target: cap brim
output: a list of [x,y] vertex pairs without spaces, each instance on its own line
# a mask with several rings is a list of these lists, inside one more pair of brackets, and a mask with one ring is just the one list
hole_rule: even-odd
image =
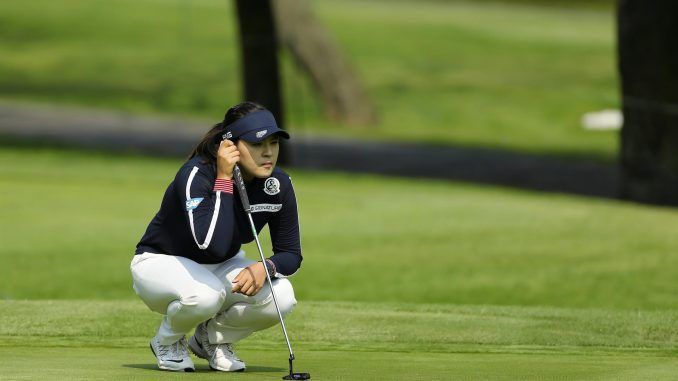
[[286,139],[290,139],[290,135],[285,131],[281,129],[277,128],[268,128],[263,135],[257,136],[261,131],[256,130],[243,134],[238,138],[251,143],[256,143],[260,142],[273,135],[277,135]]

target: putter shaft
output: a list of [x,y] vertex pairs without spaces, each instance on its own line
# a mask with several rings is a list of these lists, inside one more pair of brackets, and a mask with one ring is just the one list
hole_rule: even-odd
[[289,359],[290,371],[290,377],[293,373],[293,367],[292,363],[295,358],[291,345],[280,309],[278,304],[277,299],[270,276],[266,268],[266,262],[251,213],[251,208],[247,194],[246,189],[240,168],[235,164],[233,171],[233,175],[243,207],[248,217],[253,236],[255,240],[260,256],[262,263],[265,268],[266,278],[270,288],[277,314],[278,314],[282,329],[290,355]]
[[[292,369],[292,360],[294,360],[294,356],[293,352],[281,312],[277,301],[275,292],[273,288],[272,281],[268,272],[269,271],[265,271],[267,280],[270,288],[273,299],[279,318],[281,325],[290,354],[290,369]],[[261,245],[259,241],[255,226],[251,214],[251,210],[246,210],[255,241],[261,258],[262,263],[266,268],[266,262]]]

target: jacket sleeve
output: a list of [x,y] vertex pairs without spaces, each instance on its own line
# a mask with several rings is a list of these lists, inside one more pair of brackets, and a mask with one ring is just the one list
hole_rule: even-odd
[[184,214],[187,226],[198,248],[206,251],[210,256],[222,257],[226,254],[232,243],[235,223],[233,209],[233,194],[214,190],[214,179],[208,176],[196,166],[181,168],[175,180],[175,188],[179,198],[183,202]]
[[282,208],[269,222],[269,229],[274,253],[270,258],[276,268],[276,277],[285,277],[293,275],[301,266],[302,258],[298,217],[296,199],[291,182],[282,196]]

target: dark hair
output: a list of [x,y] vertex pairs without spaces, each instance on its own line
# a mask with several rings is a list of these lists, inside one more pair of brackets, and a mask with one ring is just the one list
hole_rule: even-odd
[[227,126],[253,112],[265,109],[261,104],[249,101],[233,105],[226,113],[223,121],[216,124],[207,132],[199,143],[195,147],[189,156],[189,159],[199,156],[203,157],[206,163],[208,162],[215,163],[217,155],[219,142],[221,141],[221,136],[224,132]]

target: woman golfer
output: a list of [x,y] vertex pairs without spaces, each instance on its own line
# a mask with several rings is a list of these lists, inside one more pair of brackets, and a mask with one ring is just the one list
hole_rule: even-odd
[[[269,286],[265,281],[267,270],[271,277],[282,315],[288,315],[296,303],[291,283],[285,278],[299,270],[302,259],[295,194],[289,176],[276,167],[280,138],[289,139],[288,133],[278,128],[272,114],[257,103],[245,102],[228,110],[223,121],[210,129],[193,151],[189,159],[179,170],[165,192],[159,211],[153,218],[138,245],[131,266],[134,290],[148,307],[164,316],[150,347],[156,357],[159,368],[176,371],[194,371],[194,365],[188,353],[188,346],[198,357],[207,359],[212,369],[223,371],[243,371],[247,365],[235,355],[232,345],[257,331],[271,327],[279,321]],[[268,223],[274,254],[263,263],[247,259],[240,246],[254,240],[248,218],[238,197],[234,197],[233,170],[237,162],[246,182],[254,223],[258,232]],[[194,328],[195,332],[187,343],[185,335]]]

